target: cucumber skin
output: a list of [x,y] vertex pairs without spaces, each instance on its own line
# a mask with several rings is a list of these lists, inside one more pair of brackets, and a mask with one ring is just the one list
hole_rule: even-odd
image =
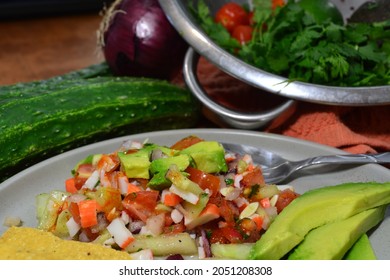
[[14,84],[10,85],[5,85],[0,87],[0,104],[5,103],[12,99],[17,98],[23,99],[32,95],[36,95],[41,94],[48,93],[51,91],[60,89],[61,87],[65,88],[72,84],[79,83],[85,83],[88,79],[98,77],[114,77],[110,70],[106,62],[101,63],[97,64],[65,74],[60,76],[56,76],[45,80],[41,80]]
[[[41,90],[38,95],[28,84],[25,98],[7,96],[7,101],[0,104],[0,178],[1,182],[20,171],[40,161],[69,150],[88,144],[116,137],[143,132],[195,127],[200,115],[200,108],[199,104],[188,90],[171,84],[165,81],[142,78],[120,77],[94,77],[86,79],[82,77],[69,78],[74,82],[67,81],[68,87],[59,86],[59,90],[54,90],[56,81],[50,80],[50,91]],[[33,88],[39,87],[36,82]],[[0,87],[0,101],[2,91]],[[6,95],[11,91],[5,91]]]

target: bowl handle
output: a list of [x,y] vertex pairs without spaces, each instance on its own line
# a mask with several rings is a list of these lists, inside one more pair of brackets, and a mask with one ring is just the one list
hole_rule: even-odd
[[241,112],[237,112],[229,109],[217,103],[210,98],[209,97],[201,85],[197,76],[197,68],[200,56],[191,46],[185,56],[183,70],[183,74],[184,80],[188,88],[190,89],[197,99],[209,109],[216,114],[216,116],[230,126],[235,128],[246,129],[254,129],[262,127],[295,105],[295,100],[288,100],[277,107],[260,113],[253,113],[249,114]]

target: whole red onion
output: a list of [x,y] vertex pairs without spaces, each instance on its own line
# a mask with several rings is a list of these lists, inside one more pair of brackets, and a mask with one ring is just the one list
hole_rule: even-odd
[[188,45],[170,23],[157,0],[116,0],[107,11],[103,19],[99,33],[99,41],[103,51],[106,61],[115,74],[119,75],[158,78],[161,79],[172,79],[178,74],[182,66],[184,56]]

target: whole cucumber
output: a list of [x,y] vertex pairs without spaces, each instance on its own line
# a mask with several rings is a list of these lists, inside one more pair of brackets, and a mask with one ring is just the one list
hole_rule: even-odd
[[[29,166],[49,157],[80,146],[99,141],[120,136],[156,130],[187,128],[194,127],[200,115],[199,104],[188,90],[161,80],[141,78],[104,76],[96,75],[88,78],[75,76],[71,78],[51,80],[48,87],[44,82],[27,85],[23,98],[17,95],[12,96],[8,85],[3,93],[0,88],[0,164],[0,182]],[[23,86],[19,84],[17,89],[23,93]]]

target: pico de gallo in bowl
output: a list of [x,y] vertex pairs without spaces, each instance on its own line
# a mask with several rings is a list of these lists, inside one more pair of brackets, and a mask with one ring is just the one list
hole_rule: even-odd
[[246,259],[253,245],[268,228],[277,215],[293,200],[300,195],[290,186],[280,186],[267,184],[264,180],[260,166],[253,161],[250,154],[238,154],[232,151],[225,150],[222,144],[216,141],[207,141],[195,135],[191,135],[180,140],[168,147],[148,142],[126,141],[116,150],[110,153],[90,155],[76,164],[70,177],[64,182],[64,189],[40,194],[36,197],[38,228],[50,232],[64,239],[95,243],[126,251],[135,259],[203,259],[207,258]]

